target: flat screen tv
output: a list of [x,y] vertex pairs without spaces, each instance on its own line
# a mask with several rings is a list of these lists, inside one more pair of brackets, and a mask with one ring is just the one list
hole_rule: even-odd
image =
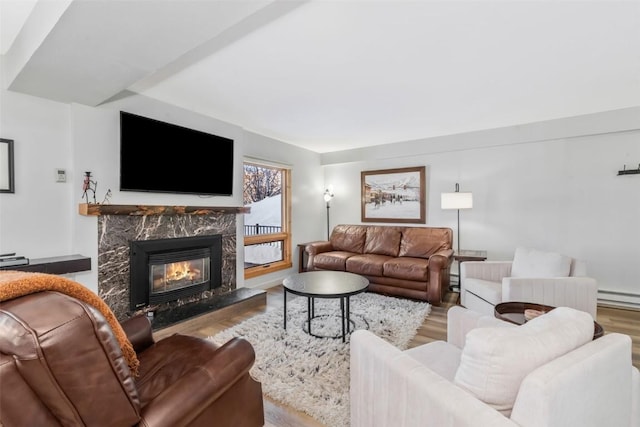
[[127,191],[208,195],[232,195],[233,181],[233,140],[204,132],[121,111],[120,116],[120,191]]

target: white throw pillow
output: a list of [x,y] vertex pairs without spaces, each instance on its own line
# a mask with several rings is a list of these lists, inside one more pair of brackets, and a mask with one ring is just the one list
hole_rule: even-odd
[[571,258],[558,253],[541,251],[540,250],[518,247],[515,252],[511,272],[512,277],[546,278],[559,277],[568,277],[570,273],[571,263]]
[[460,363],[454,378],[454,383],[466,390],[477,398],[498,410],[508,417],[514,404],[521,382],[529,373],[546,363],[592,340],[594,331],[593,319],[588,313],[567,307],[559,307],[518,327],[512,328],[476,328],[467,333],[464,347],[462,351]]

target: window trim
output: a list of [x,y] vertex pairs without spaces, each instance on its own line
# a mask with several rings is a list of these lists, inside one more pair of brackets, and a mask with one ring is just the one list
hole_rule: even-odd
[[244,278],[249,279],[282,270],[292,268],[293,264],[292,259],[291,240],[291,169],[284,165],[277,165],[272,162],[246,158],[243,162],[243,189],[244,187],[244,166],[247,164],[268,168],[279,169],[282,173],[283,186],[282,191],[282,231],[278,233],[245,236],[243,230],[243,248],[250,245],[261,243],[266,243],[278,241],[282,241],[282,260],[263,265],[248,267],[244,268]]

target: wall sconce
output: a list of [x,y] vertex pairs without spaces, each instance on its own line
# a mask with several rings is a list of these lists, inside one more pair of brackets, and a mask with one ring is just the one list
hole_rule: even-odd
[[329,215],[330,203],[331,199],[334,197],[333,190],[332,186],[328,186],[330,187],[325,190],[323,197],[326,203],[327,215],[326,214],[327,220],[327,240],[329,240],[330,234],[330,219]]

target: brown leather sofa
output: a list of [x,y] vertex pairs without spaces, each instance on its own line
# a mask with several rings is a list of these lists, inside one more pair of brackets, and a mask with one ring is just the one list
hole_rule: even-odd
[[121,324],[136,353],[139,364],[139,376],[133,376],[111,328],[101,313],[90,305],[59,292],[44,291],[31,294],[0,303],[0,424],[6,427],[23,426],[226,426],[263,426],[264,418],[261,384],[250,377],[249,370],[254,362],[255,354],[251,344],[237,337],[220,347],[204,339],[176,334],[154,343],[150,322],[144,317],[135,317]]
[[449,273],[453,255],[452,244],[453,235],[451,228],[362,225],[338,225],[332,231],[329,241],[309,243],[305,249],[308,255],[307,270],[329,270],[346,271],[364,276],[370,281],[368,291],[389,295],[427,301],[434,305],[440,305],[443,297],[449,286]]

